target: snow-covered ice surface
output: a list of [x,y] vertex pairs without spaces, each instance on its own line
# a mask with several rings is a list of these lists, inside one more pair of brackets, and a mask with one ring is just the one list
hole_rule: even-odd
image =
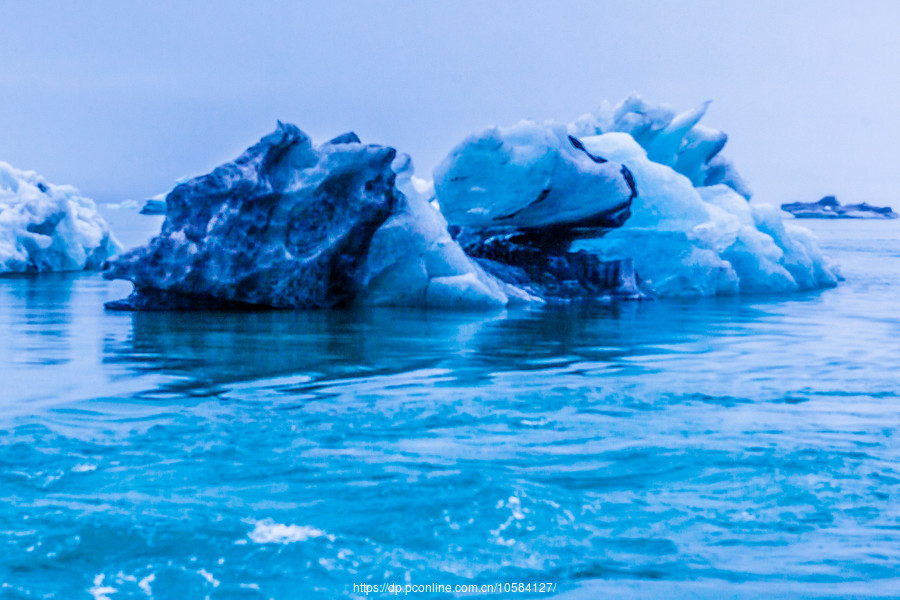
[[391,166],[397,174],[395,185],[401,192],[391,216],[373,235],[364,269],[364,290],[360,298],[363,303],[384,306],[427,306],[449,308],[482,308],[501,307],[507,305],[510,299],[527,298],[527,294],[488,275],[474,262],[450,236],[446,222],[440,212],[428,202],[433,192],[427,182],[414,176],[412,163],[408,155],[400,155]]
[[711,102],[707,101],[696,108],[680,114],[668,105],[651,105],[635,93],[615,106],[605,102],[596,111],[583,115],[568,125],[569,133],[580,138],[614,132],[627,133],[642,147],[646,150],[649,160],[671,167],[691,180],[692,184],[698,187],[721,183],[727,185],[749,200],[753,193],[730,161],[719,155],[728,140],[726,133],[699,124]]
[[121,249],[93,201],[84,197],[73,186],[50,184],[33,171],[22,171],[0,161],[0,273],[18,272],[71,271],[99,268],[105,260]]
[[435,170],[434,183],[442,211],[450,224],[480,230],[509,228],[528,229],[601,222],[608,226],[616,226],[625,220],[634,191],[627,173],[620,164],[587,152],[577,139],[570,137],[562,126],[523,121],[507,129],[494,127],[472,135],[456,146]]
[[633,95],[614,108],[606,107],[570,123],[569,132],[579,135],[588,151],[625,164],[636,179],[638,194],[631,206],[631,216],[623,226],[600,237],[575,243],[575,247],[595,252],[607,260],[632,258],[645,291],[657,296],[706,296],[722,294],[784,292],[834,286],[840,278],[837,269],[823,254],[809,230],[782,222],[782,213],[772,205],[748,201],[751,191],[730,162],[719,156],[728,136],[698,124],[708,104],[679,115],[667,107],[652,107]]
[[626,133],[611,133],[582,139],[591,151],[603,153],[626,164],[634,174],[640,192],[632,205],[632,215],[624,226],[599,238],[578,242],[576,246],[598,253],[606,259],[632,258],[645,290],[657,296],[706,296],[720,294],[782,292],[833,286],[838,280],[837,270],[822,253],[811,233],[807,229],[783,223],[779,210],[770,205],[749,203],[729,186],[720,184],[695,188],[689,179],[668,166],[649,160],[645,151]]

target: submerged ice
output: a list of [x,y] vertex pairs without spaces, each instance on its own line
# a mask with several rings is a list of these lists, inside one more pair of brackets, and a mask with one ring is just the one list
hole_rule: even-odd
[[17,272],[70,271],[99,268],[107,259],[118,251],[119,247],[93,201],[84,197],[72,186],[51,184],[32,171],[22,171],[0,161],[0,273]]
[[699,123],[708,105],[680,114],[632,96],[615,107],[604,107],[565,126],[524,121],[510,128],[491,128],[466,138],[436,167],[433,183],[416,177],[409,157],[383,145],[364,144],[352,132],[316,146],[298,127],[283,124],[234,161],[175,187],[155,208],[166,215],[159,237],[109,263],[106,277],[132,280],[136,289],[129,299],[109,305],[113,308],[154,309],[259,305],[287,308],[319,308],[355,304],[483,309],[532,302],[796,291],[836,285],[838,275],[807,230],[785,223],[776,207],[749,201],[752,193],[733,165],[721,155],[728,136]]

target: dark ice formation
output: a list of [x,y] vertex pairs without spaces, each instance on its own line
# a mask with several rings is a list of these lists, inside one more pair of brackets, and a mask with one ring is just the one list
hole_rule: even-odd
[[352,302],[360,285],[360,274],[373,233],[390,215],[395,202],[394,174],[390,167],[396,153],[393,148],[334,140],[315,149],[308,136],[294,126],[279,123],[278,128],[234,161],[177,186],[166,198],[166,217],[159,235],[144,247],[137,248],[108,263],[105,277],[132,280],[135,290],[129,298],[106,305],[112,309],[168,309],[260,305],[281,308],[324,308]]
[[816,202],[805,203],[801,202],[782,204],[781,208],[799,218],[823,218],[830,219],[843,218],[847,219],[876,218],[894,219],[899,216],[889,207],[876,207],[866,203],[841,205],[835,196],[829,195]]

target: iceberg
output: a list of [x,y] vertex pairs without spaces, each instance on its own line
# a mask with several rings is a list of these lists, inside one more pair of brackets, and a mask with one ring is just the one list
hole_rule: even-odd
[[899,215],[888,206],[882,207],[873,206],[866,203],[842,205],[834,196],[830,195],[824,197],[817,202],[806,203],[802,202],[787,203],[781,205],[782,210],[791,213],[795,218],[854,219],[896,219]]
[[105,278],[131,280],[135,291],[126,299],[106,304],[109,309],[154,310],[263,306],[279,308],[328,308],[352,304],[477,309],[498,308],[513,304],[616,292],[620,287],[637,294],[633,271],[626,267],[604,269],[597,258],[581,253],[568,260],[551,246],[559,231],[621,223],[634,192],[620,165],[614,166],[616,180],[605,174],[598,178],[614,193],[612,199],[600,194],[597,208],[581,211],[575,221],[549,218],[545,228],[533,214],[505,220],[500,236],[517,237],[519,224],[546,247],[532,245],[519,255],[519,264],[500,264],[498,256],[471,256],[452,235],[446,220],[432,201],[434,192],[429,182],[415,177],[411,158],[388,147],[363,143],[351,132],[317,146],[297,126],[279,123],[278,128],[235,160],[177,186],[165,197],[166,215],[159,235],[146,246],[133,249],[106,264]]
[[591,152],[601,153],[628,166],[633,173],[641,192],[631,205],[632,215],[623,226],[594,239],[577,241],[575,247],[595,253],[605,260],[632,259],[643,289],[654,296],[700,296],[797,291],[835,286],[839,278],[837,270],[823,254],[811,233],[802,228],[784,224],[777,209],[771,205],[748,202],[742,194],[726,183],[698,186],[672,166],[650,160],[648,151],[628,134],[615,132],[581,138]]
[[106,265],[104,276],[110,279],[129,279],[134,285],[134,293],[125,300],[106,304],[111,309],[161,309],[233,307],[260,305],[281,308],[327,308],[349,303],[361,286],[362,271],[372,236],[390,215],[396,200],[392,162],[397,154],[393,148],[360,144],[355,135],[342,136],[318,147],[296,126],[279,123],[277,129],[232,162],[217,167],[210,173],[179,184],[166,196],[166,216],[160,233],[148,245],[132,249]]
[[263,306],[281,308],[328,308],[353,304],[480,309],[496,309],[514,304],[795,291],[834,286],[840,277],[809,231],[783,222],[776,207],[749,201],[750,191],[732,164],[720,155],[728,136],[700,124],[708,103],[680,115],[668,107],[653,107],[634,95],[615,107],[606,106],[566,126],[523,121],[509,128],[492,127],[463,139],[435,169],[433,182],[416,177],[410,157],[384,145],[365,144],[352,132],[318,145],[296,126],[283,123],[236,159],[200,177],[182,181],[164,198],[153,199],[166,216],[159,234],[146,245],[129,251],[106,264],[106,278],[131,280],[135,290],[129,298],[106,305],[112,309],[140,310]]
[[712,102],[707,101],[692,110],[679,114],[673,108],[666,105],[656,106],[649,104],[637,94],[633,94],[614,107],[605,102],[596,111],[583,115],[568,125],[569,133],[580,138],[616,132],[629,134],[646,152],[649,160],[672,168],[689,179],[695,187],[725,184],[749,201],[752,195],[751,190],[732,163],[720,155],[728,139],[726,133],[699,124]]
[[73,271],[100,268],[105,261],[121,249],[92,200],[84,197],[73,186],[50,184],[33,171],[22,171],[0,161],[0,273],[44,272],[49,271]]

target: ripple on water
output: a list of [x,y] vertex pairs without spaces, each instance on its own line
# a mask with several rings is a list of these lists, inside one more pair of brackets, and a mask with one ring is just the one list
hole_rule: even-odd
[[900,352],[900,321],[884,309],[895,298],[898,236],[870,236],[873,225],[837,225],[826,243],[844,265],[847,282],[836,290],[793,297],[649,303],[474,315],[383,310],[304,313],[104,314],[101,301],[125,295],[93,275],[0,280],[0,372],[4,385],[0,415],[0,582],[12,597],[293,598],[352,594],[352,582],[459,583],[531,580],[556,581],[563,597],[732,597],[889,596],[900,588],[900,477],[897,399],[900,377],[889,365]]

